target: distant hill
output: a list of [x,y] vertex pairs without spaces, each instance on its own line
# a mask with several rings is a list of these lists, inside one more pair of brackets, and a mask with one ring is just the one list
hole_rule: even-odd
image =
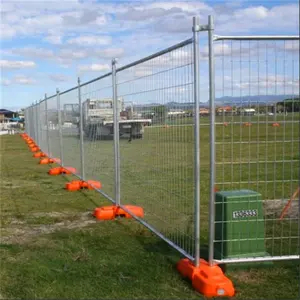
[[[299,95],[257,95],[255,96],[251,96],[233,97],[227,96],[218,98],[217,97],[215,102],[217,106],[218,105],[227,106],[227,105],[240,107],[247,106],[250,104],[257,104],[262,105],[266,104],[270,105],[270,104],[285,100],[285,99],[299,97]],[[194,105],[194,103],[182,103],[170,102],[166,104],[169,108],[173,108],[192,109]],[[206,102],[200,102],[199,106],[202,107],[206,107],[210,106],[208,101]]]
[[[227,106],[227,105],[240,107],[247,106],[250,104],[254,105],[255,104],[263,105],[266,104],[270,105],[270,104],[285,100],[285,99],[299,97],[299,95],[258,95],[254,96],[249,96],[235,97],[227,96],[216,98],[216,105],[221,105]],[[194,106],[193,102],[180,103],[174,102],[169,102],[165,104],[169,109],[176,109],[191,110]],[[134,107],[141,109],[145,109],[159,105],[159,103],[151,103],[149,104],[139,104]],[[208,107],[210,102],[206,102],[200,102],[199,104],[200,108]]]

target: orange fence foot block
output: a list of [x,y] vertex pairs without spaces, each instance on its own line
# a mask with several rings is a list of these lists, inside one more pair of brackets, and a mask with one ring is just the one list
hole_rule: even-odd
[[72,174],[76,173],[76,169],[71,167],[57,167],[50,169],[48,172],[49,175],[53,175],[68,174]]
[[40,160],[39,163],[39,164],[43,164],[41,165],[46,164],[54,163],[53,159],[48,158],[44,158]]
[[[125,210],[118,206],[106,206],[104,207],[100,207],[95,209],[93,215],[99,220],[111,220],[117,218],[117,217],[132,218],[131,214],[127,213]],[[138,206],[125,205],[124,207],[133,214],[138,217],[143,218],[144,216],[144,209]]]
[[40,151],[40,148],[38,147],[33,147],[32,149],[31,147],[31,152],[36,152]]
[[60,159],[54,158],[49,158],[45,157],[47,158],[42,158],[39,163],[40,164],[49,164],[56,163],[60,163]]
[[29,137],[28,136],[26,133],[22,133],[21,135],[20,133],[20,137],[24,139],[24,140]]
[[280,124],[278,123],[274,123],[273,122],[272,127],[280,127]]
[[233,297],[235,294],[235,290],[233,285],[231,281],[225,275],[220,267],[216,265],[210,266],[205,260],[201,259],[198,267],[195,267],[191,261],[185,258],[177,262],[177,269],[182,276],[191,280],[193,288],[203,295],[209,298],[216,297]]
[[97,181],[90,180],[86,181],[76,180],[71,182],[70,182],[65,185],[65,188],[69,191],[75,191],[83,189],[90,189],[88,190],[97,189],[101,189],[102,187],[102,186],[101,182]]
[[37,158],[46,157],[46,154],[42,152],[37,152],[33,154],[33,157]]

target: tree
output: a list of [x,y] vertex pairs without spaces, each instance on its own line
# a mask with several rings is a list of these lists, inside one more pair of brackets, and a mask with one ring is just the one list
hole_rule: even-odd
[[154,122],[157,123],[165,123],[165,122],[167,115],[167,107],[163,105],[158,105],[160,106],[156,106],[153,108],[154,116]]
[[283,107],[283,110],[289,112],[299,112],[300,110],[300,98],[295,98],[293,99],[286,99],[282,101],[276,103],[277,109],[278,111],[278,107]]

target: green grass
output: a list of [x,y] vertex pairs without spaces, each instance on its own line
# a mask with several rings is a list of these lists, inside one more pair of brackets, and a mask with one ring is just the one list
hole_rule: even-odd
[[[69,193],[63,189],[64,184],[73,177],[69,176],[50,177],[47,173],[49,166],[40,166],[19,136],[7,136],[0,139],[1,145],[1,282],[0,293],[3,298],[57,298],[140,299],[186,299],[201,298],[177,272],[174,267],[180,256],[163,242],[135,221],[122,219],[108,222],[97,222],[87,214],[97,206],[110,204],[102,196],[94,191],[85,191]],[[193,229],[193,134],[192,127],[148,128],[143,139],[131,142],[121,141],[121,188],[122,202],[126,204],[137,204],[144,207],[146,220],[187,251],[193,253],[192,237]],[[272,178],[280,181],[285,178],[298,180],[297,162],[291,163],[255,164],[249,168],[249,164],[232,166],[231,162],[258,158],[247,142],[242,149],[235,145],[221,146],[217,156],[217,160],[231,163],[222,166],[218,180],[224,183],[229,178],[229,188],[248,188],[259,189],[265,199],[289,198],[293,181],[278,185],[273,182],[249,185],[248,178],[259,179]],[[295,262],[289,263],[275,263],[271,269],[255,268],[249,270],[228,271],[228,277],[232,279],[238,292],[236,299],[299,299],[299,267]],[[113,145],[111,141],[84,141],[87,178],[101,180],[105,192],[113,197]],[[234,133],[234,141],[253,139],[265,141],[296,139],[297,134],[295,128],[268,128],[263,124],[259,128],[221,127],[217,128],[217,137],[223,137],[226,129],[230,142]],[[207,241],[209,158],[209,141],[208,128],[201,129],[201,242]],[[262,161],[294,157],[300,161],[297,142],[287,147],[281,142],[276,147],[276,158],[273,144],[273,151],[267,152],[263,143],[258,146]],[[76,137],[64,137],[64,150],[65,164],[80,169]],[[291,233],[295,226],[291,221],[274,231],[274,222],[267,228],[270,235],[282,236]],[[290,245],[283,244],[281,251],[290,251]],[[53,152],[58,156],[58,149],[53,148]],[[242,185],[243,181],[247,181],[247,186]]]
[[[120,140],[121,190],[122,203],[141,205],[145,210],[145,220],[190,254],[194,255],[193,229],[194,217],[194,135],[192,126],[184,126],[186,119],[180,119],[177,124],[182,126],[171,126],[167,128],[160,126],[145,128],[144,138],[140,140],[135,140],[130,143],[126,140]],[[237,124],[230,124],[226,127],[219,124],[216,128],[216,184],[221,190],[236,189],[251,189],[260,192],[264,200],[289,199],[297,187],[299,179],[299,113],[285,118],[293,123],[284,123],[278,128],[265,123],[254,124],[250,127],[244,127]],[[114,197],[114,162],[113,141],[85,140],[84,144],[85,160],[85,170],[87,178],[102,181],[104,193]],[[274,229],[274,218],[278,218],[281,211],[277,210],[270,213],[266,223],[268,251],[272,254],[279,254],[295,254],[297,243],[296,234],[299,225],[294,221],[287,220],[288,226],[284,222],[276,224]],[[202,242],[207,242],[208,230],[208,210],[210,169],[209,158],[209,126],[200,126],[200,187],[201,209],[201,232]],[[72,166],[80,170],[80,150],[78,137],[65,135],[63,140],[64,156],[64,161],[67,166]],[[288,246],[278,248],[273,241],[292,234],[292,248],[289,244],[291,240],[285,240]],[[250,120],[254,122],[257,118],[243,117],[243,121]],[[234,121],[239,121],[241,117],[235,117]],[[53,131],[52,135],[57,137],[57,132]],[[207,122],[207,118],[203,118],[203,122]],[[285,205],[282,201],[281,208]],[[225,121],[231,121],[230,117]]]

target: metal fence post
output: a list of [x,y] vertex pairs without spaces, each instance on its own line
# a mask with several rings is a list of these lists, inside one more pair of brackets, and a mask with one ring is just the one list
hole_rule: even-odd
[[198,267],[200,258],[200,136],[199,103],[200,88],[199,75],[199,38],[198,34],[199,28],[199,17],[193,17],[193,49],[194,71],[194,98],[195,122],[194,126],[195,150],[195,158],[194,173],[195,187],[194,202],[195,218],[194,222],[195,230],[194,234],[195,246],[195,259],[194,263],[196,267]]
[[114,58],[112,61],[112,78],[113,100],[113,104],[114,126],[114,151],[115,183],[115,196],[116,206],[120,205],[120,163],[119,159],[120,159],[119,137],[119,126],[118,105],[117,93],[116,74],[116,61]]
[[50,157],[51,157],[50,148],[49,130],[48,115],[47,98],[47,94],[45,94],[45,114],[46,126],[47,142],[47,156]]
[[209,58],[209,92],[210,114],[210,185],[209,218],[209,264],[211,265],[213,264],[214,254],[215,220],[215,70],[214,59],[213,42],[214,24],[213,17],[209,15],[208,20],[208,36]]
[[78,93],[79,107],[80,117],[79,126],[80,144],[80,160],[81,172],[81,176],[82,180],[85,180],[85,176],[84,161],[84,152],[83,133],[83,116],[82,105],[81,92],[80,79],[78,76]]
[[60,99],[60,94],[59,89],[56,90],[57,100],[58,117],[59,135],[59,143],[60,159],[62,167],[64,165],[63,154],[63,147],[62,130],[62,123],[61,116]]

